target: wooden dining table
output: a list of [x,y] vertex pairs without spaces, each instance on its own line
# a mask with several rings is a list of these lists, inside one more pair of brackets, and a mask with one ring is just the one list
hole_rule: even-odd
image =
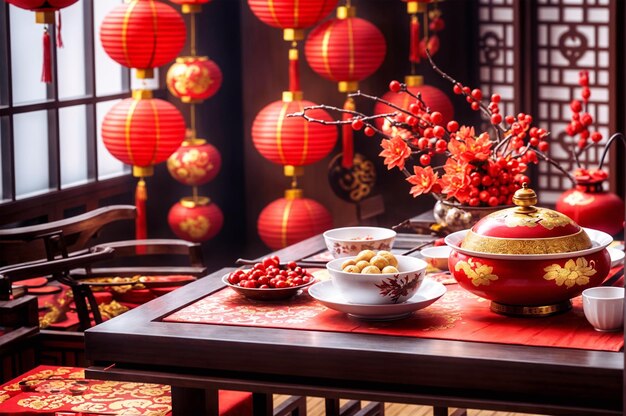
[[[224,268],[86,331],[86,354],[92,365],[85,374],[90,378],[171,384],[174,415],[216,414],[217,389],[250,391],[255,393],[257,414],[271,414],[262,398],[271,393],[429,405],[438,409],[450,407],[567,415],[621,415],[623,411],[624,352],[591,349],[520,345],[493,342],[397,336],[387,334],[328,331],[306,328],[280,328],[249,325],[207,324],[167,321],[163,318],[223,289],[222,277],[233,268]],[[323,237],[319,235],[274,253],[284,260],[306,261],[325,250]],[[433,238],[414,234],[398,234],[394,250],[407,250]]]

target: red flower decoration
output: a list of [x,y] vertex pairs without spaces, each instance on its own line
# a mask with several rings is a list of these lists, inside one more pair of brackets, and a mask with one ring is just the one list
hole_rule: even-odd
[[456,138],[451,138],[448,144],[448,149],[452,156],[457,158],[459,160],[467,162],[478,161],[484,161],[489,158],[491,151],[491,143],[488,132],[483,133],[476,137],[475,136],[473,127],[462,126],[455,137]]
[[384,150],[379,153],[379,156],[384,157],[384,164],[387,165],[388,171],[397,166],[400,170],[404,169],[406,159],[411,155],[411,151],[405,141],[399,137],[395,137],[391,139],[383,139],[381,142],[381,146]]
[[463,203],[467,202],[470,197],[470,185],[471,181],[469,176],[463,172],[459,172],[455,174],[447,174],[442,177],[442,192],[447,195],[448,199],[455,198],[458,202]]
[[439,177],[438,173],[433,170],[430,166],[423,168],[419,166],[414,166],[414,175],[409,176],[406,180],[413,185],[409,193],[414,197],[431,192],[433,192],[437,189],[441,189],[438,183]]

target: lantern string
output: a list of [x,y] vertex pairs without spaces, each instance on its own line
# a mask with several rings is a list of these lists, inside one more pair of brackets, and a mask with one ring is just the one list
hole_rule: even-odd
[[289,51],[289,91],[300,91],[301,89],[300,83],[299,64],[299,56],[297,46],[297,42],[294,41],[290,50]]
[[[342,125],[342,145],[343,149],[342,158],[342,166],[348,169],[353,166],[354,152],[353,130],[352,125],[347,123]],[[355,102],[352,97],[348,96],[344,103],[343,109],[348,111],[342,113],[343,120],[348,120],[353,117],[352,112],[356,110]]]
[[193,199],[196,204],[198,203],[198,193],[197,186],[193,185],[195,186],[192,186],[192,191]]
[[416,13],[411,16],[410,29],[410,45],[409,60],[412,65],[412,69],[411,73],[414,74],[414,64],[420,62],[419,47],[419,35],[420,27],[419,20]]
[[195,13],[191,13],[190,20],[190,52],[192,56],[196,56],[196,44],[195,31],[196,33],[195,24]]
[[63,48],[64,46],[62,38],[62,25],[61,14],[61,10],[57,10],[57,22],[56,35],[56,39],[57,47],[59,48]]
[[190,105],[190,125],[193,132],[194,137],[195,139],[196,133],[196,122],[195,105],[196,104],[192,103]]

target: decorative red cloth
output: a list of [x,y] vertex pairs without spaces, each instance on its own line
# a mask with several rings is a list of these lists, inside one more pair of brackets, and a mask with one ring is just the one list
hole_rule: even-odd
[[[165,416],[171,414],[171,395],[169,386],[154,384],[92,380],[84,378],[84,370],[80,368],[47,366],[39,366],[0,387],[0,416],[48,415],[52,416],[64,412],[69,412],[76,416],[96,415],[101,413],[126,415]],[[224,416],[248,416],[252,414],[252,393],[233,391],[219,391],[219,415]],[[27,380],[31,380],[27,386],[19,383]]]
[[[78,315],[75,311],[71,295],[71,289],[67,286],[55,282],[48,284],[47,279],[42,277],[20,281],[15,283],[17,284],[29,286],[29,294],[36,295],[38,300],[38,304],[41,318],[49,311],[55,308],[59,308],[68,301],[70,302],[69,310],[57,320],[45,327],[46,329],[63,330],[74,330],[78,327],[79,323]],[[180,282],[174,286],[160,287],[160,286],[141,289],[131,289],[124,292],[115,290],[111,287],[103,286],[93,286],[92,291],[96,301],[100,305],[110,304],[114,300],[131,309],[180,287]],[[60,288],[60,292],[50,293],[35,293],[35,291],[47,288]],[[174,275],[170,276],[163,276],[164,278],[171,277],[175,278],[186,277],[192,277],[187,275]],[[106,315],[102,319],[108,319]],[[30,287],[36,287],[32,290]]]
[[383,334],[387,335],[538,346],[545,346],[613,351],[619,351],[624,345],[623,332],[603,333],[595,331],[584,317],[580,296],[574,299],[572,311],[555,316],[538,318],[507,317],[490,311],[490,302],[474,295],[455,284],[447,285],[448,292],[431,306],[414,313],[411,317],[395,321],[366,321],[353,318],[345,314],[325,307],[305,293],[284,302],[267,302],[250,300],[227,288],[206,297],[164,318],[168,322],[178,322],[304,329],[309,330]]
[[[102,413],[129,414],[151,416],[163,416],[171,414],[171,395],[169,386],[153,384],[88,380],[84,379],[84,369],[68,367],[40,366],[32,370],[0,387],[0,415],[54,415],[58,412],[73,412],[84,415]],[[27,380],[31,381],[26,385],[19,383]]]

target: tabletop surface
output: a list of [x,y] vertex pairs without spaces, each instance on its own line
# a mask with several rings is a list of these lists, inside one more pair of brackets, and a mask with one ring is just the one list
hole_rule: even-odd
[[[383,335],[168,322],[163,322],[162,318],[222,288],[221,277],[231,269],[223,269],[86,331],[86,357],[96,365],[106,366],[114,362],[117,368],[131,368],[141,370],[164,369],[191,376],[206,375],[245,380],[251,384],[280,380],[322,391],[330,386],[347,385],[367,391],[383,393],[388,397],[412,395],[445,398],[449,403],[482,402],[499,403],[514,402],[529,410],[558,408],[571,409],[600,409],[608,414],[619,414],[622,406],[623,353],[547,347],[537,347],[403,337]],[[324,249],[323,237],[317,236],[275,253],[285,260],[297,260],[308,257]],[[408,248],[431,237],[399,234],[395,248]]]

